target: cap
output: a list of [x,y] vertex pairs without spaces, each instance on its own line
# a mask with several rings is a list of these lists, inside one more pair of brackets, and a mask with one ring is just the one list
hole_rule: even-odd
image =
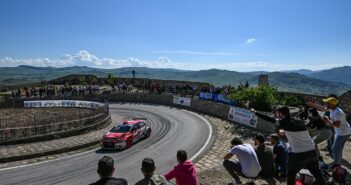
[[330,97],[322,100],[324,101],[322,102],[325,102],[336,106],[338,104],[338,100],[334,97]]

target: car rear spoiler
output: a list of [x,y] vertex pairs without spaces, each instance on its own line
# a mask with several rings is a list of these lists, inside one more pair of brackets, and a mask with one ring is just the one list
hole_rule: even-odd
[[133,120],[143,120],[147,121],[147,119],[145,118],[133,118]]

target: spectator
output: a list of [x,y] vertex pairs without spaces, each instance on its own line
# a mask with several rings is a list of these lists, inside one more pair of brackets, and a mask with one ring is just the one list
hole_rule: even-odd
[[346,142],[351,135],[351,130],[350,126],[346,120],[346,116],[342,109],[337,106],[338,105],[338,101],[335,97],[330,97],[326,99],[323,99],[323,102],[325,102],[327,106],[327,108],[331,110],[330,114],[330,118],[326,117],[324,117],[327,122],[334,126],[335,134],[335,139],[332,148],[332,152],[334,160],[334,165],[336,164],[340,165],[342,160],[343,149]]
[[286,177],[287,173],[287,168],[286,170],[287,162],[288,151],[282,142],[281,140],[280,142],[279,136],[275,134],[272,134],[271,137],[271,143],[273,146],[273,157],[274,159],[276,176],[279,178],[284,177]]
[[100,178],[101,179],[96,182],[89,185],[128,185],[128,183],[126,179],[122,178],[118,178],[112,177],[113,174],[115,170],[114,165],[114,161],[111,157],[107,156],[104,156],[99,160],[98,165],[97,173],[99,174]]
[[[230,184],[242,184],[242,183],[239,177],[240,176],[247,178],[249,178],[249,182],[247,183],[253,183],[252,179],[250,178],[255,178],[259,173],[261,171],[261,167],[254,149],[250,144],[243,144],[242,140],[240,138],[236,137],[231,141],[231,143],[232,147],[229,153],[228,153],[224,156],[224,160],[223,164],[225,168],[228,172],[234,179],[233,180]],[[238,160],[232,161],[228,160],[234,155],[235,155],[237,156]]]
[[269,121],[273,123],[278,122],[280,129],[284,129],[287,138],[289,143],[292,150],[289,154],[288,161],[288,176],[287,185],[294,185],[296,180],[296,174],[303,168],[308,169],[313,175],[316,179],[316,184],[321,185],[327,185],[320,170],[316,152],[314,144],[312,139],[309,134],[307,129],[302,121],[291,119],[290,111],[287,106],[283,106],[277,108],[278,119],[272,118],[266,115],[257,112],[253,109],[251,109],[257,116],[265,120]]
[[[321,111],[325,111],[324,115],[322,116],[325,117],[330,118],[330,110],[328,110],[326,106],[319,105],[313,102],[314,101],[309,101],[308,104],[310,106],[312,106]],[[322,150],[328,151],[331,155],[332,153],[332,147],[334,142],[334,138],[335,130],[334,131],[333,126],[331,126],[330,129],[332,131],[332,135],[330,139],[328,140],[327,141],[327,145],[325,149]],[[330,94],[329,93],[328,98],[331,97],[333,97],[337,99],[337,95],[335,94]],[[336,105],[341,108],[340,104]]]
[[316,128],[317,130],[317,135],[313,137],[313,139],[315,146],[317,154],[319,161],[323,161],[318,148],[318,144],[323,143],[321,142],[329,140],[332,136],[332,132],[328,125],[327,124],[322,118],[319,114],[316,108],[313,107],[308,109],[308,117],[310,121],[307,126],[313,129]]
[[177,165],[171,170],[164,175],[167,181],[168,181],[174,178],[176,179],[176,184],[179,185],[197,185],[198,183],[196,169],[195,165],[189,160],[187,160],[187,155],[186,151],[182,150],[178,150],[177,153],[177,157],[178,165]]
[[255,149],[256,154],[260,165],[262,169],[259,173],[258,175],[263,178],[266,179],[272,178],[274,174],[274,166],[273,153],[271,149],[265,145],[265,139],[263,135],[259,134],[254,139],[256,148]]
[[167,185],[168,183],[164,176],[160,175],[154,175],[154,172],[156,168],[154,163],[153,159],[149,158],[144,158],[142,162],[142,166],[141,170],[144,175],[145,178],[136,183],[135,185]]

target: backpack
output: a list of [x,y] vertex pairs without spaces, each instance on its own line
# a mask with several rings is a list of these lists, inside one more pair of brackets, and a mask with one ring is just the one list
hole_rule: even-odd
[[158,185],[167,185],[168,182],[167,181],[164,176],[160,175],[153,175],[151,178],[151,179],[153,183],[153,184]]
[[347,174],[347,170],[341,166],[340,165],[336,165],[333,169],[332,176],[335,181],[339,183],[345,183],[346,181]]
[[311,174],[309,170],[305,169],[301,169],[297,174],[297,179],[296,184],[311,185],[313,185],[315,181],[315,179],[312,174]]

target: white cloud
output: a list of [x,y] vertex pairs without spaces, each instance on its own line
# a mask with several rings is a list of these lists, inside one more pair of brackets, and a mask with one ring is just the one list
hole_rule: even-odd
[[256,39],[254,38],[250,38],[246,40],[246,44],[250,44],[256,41]]
[[40,67],[46,67],[51,66],[56,67],[79,66],[85,66],[101,68],[109,68],[132,67],[140,67],[163,68],[184,68],[189,64],[183,63],[175,63],[171,61],[168,57],[164,56],[157,59],[148,61],[146,60],[141,60],[137,58],[130,57],[126,59],[101,58],[94,55],[85,50],[79,50],[76,54],[72,55],[68,54],[65,54],[61,57],[57,59],[42,58],[26,59],[15,59],[10,57],[6,57],[0,60],[0,67],[14,67],[20,65],[28,65]]
[[246,72],[244,71],[275,71],[292,70],[303,69],[320,70],[343,66],[342,64],[332,63],[322,63],[317,65],[309,64],[285,64],[271,63],[263,61],[241,61],[223,62],[215,61],[210,63],[196,62],[173,62],[168,56],[161,56],[154,60],[142,60],[137,58],[131,57],[124,59],[100,58],[92,54],[85,50],[82,50],[73,55],[65,54],[59,58],[44,58],[22,59],[18,59],[7,57],[0,59],[0,67],[14,67],[20,65],[27,65],[41,67],[46,67],[50,66],[55,67],[82,66],[86,66],[100,68],[110,68],[133,67],[167,68],[171,68],[187,70],[213,69],[212,68]]

